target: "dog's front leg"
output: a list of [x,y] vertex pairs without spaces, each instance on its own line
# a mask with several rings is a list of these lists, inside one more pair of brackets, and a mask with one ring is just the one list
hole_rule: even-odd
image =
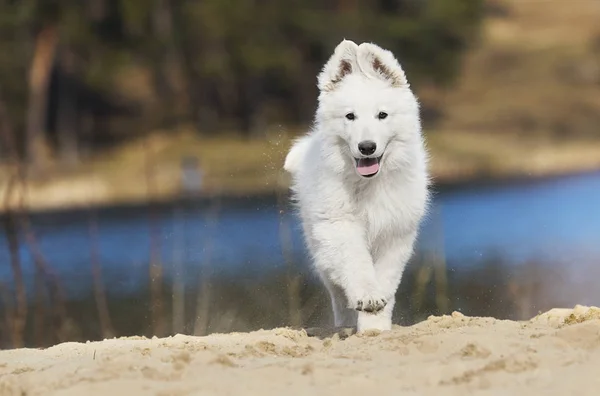
[[374,265],[377,278],[387,301],[385,308],[376,314],[359,313],[358,318],[358,327],[383,330],[387,330],[391,329],[392,323],[392,316],[395,303],[395,295],[398,287],[401,281],[404,270],[413,252],[413,248],[416,237],[416,233],[411,233],[395,240],[388,245],[379,249],[375,258]]
[[343,290],[347,299],[348,308],[366,312],[379,312],[384,308],[387,302],[385,296],[377,279],[371,256],[367,248],[364,233],[364,228],[356,222],[347,220],[340,220],[334,221],[328,219],[315,223],[312,229],[312,237],[314,249],[314,256],[315,266],[329,281]]

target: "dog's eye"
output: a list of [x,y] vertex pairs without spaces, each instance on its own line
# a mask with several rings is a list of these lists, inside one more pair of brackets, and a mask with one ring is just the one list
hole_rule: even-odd
[[355,120],[355,114],[351,112],[351,113],[346,114],[345,117],[347,119],[353,121],[351,120]]
[[378,114],[378,118],[379,120],[383,120],[383,119],[387,118],[388,114],[385,112],[379,112]]

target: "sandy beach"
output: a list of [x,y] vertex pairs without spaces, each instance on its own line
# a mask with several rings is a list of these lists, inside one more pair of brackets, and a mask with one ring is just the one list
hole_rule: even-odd
[[282,395],[392,395],[462,395],[474,393],[490,395],[521,394],[539,395],[558,394],[597,395],[600,384],[600,308],[577,306],[573,309],[554,309],[523,322],[464,316],[456,312],[449,316],[432,317],[411,327],[396,326],[391,332],[347,335],[342,333],[324,337],[310,336],[306,330],[276,329],[248,333],[216,334],[205,337],[177,336],[151,339],[132,337],[84,343],[65,343],[44,350],[28,349],[0,351],[0,395]]

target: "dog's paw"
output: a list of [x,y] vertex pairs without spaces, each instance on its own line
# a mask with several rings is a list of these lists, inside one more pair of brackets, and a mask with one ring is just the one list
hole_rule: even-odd
[[355,310],[360,311],[371,313],[376,313],[384,309],[387,304],[387,299],[381,296],[370,295],[356,300],[354,308]]

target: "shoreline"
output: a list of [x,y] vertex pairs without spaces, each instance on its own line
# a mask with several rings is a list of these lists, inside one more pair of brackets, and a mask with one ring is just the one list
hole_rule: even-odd
[[[32,215],[71,213],[77,213],[94,210],[125,210],[129,208],[151,207],[158,209],[179,205],[186,205],[193,201],[195,206],[208,206],[217,201],[221,204],[234,204],[240,206],[251,203],[270,203],[277,200],[281,195],[288,196],[288,187],[283,187],[275,189],[257,189],[246,192],[214,193],[209,191],[197,194],[192,197],[187,197],[180,194],[161,196],[151,199],[146,198],[123,200],[100,200],[96,199],[94,203],[82,204],[78,202],[71,202],[67,199],[58,204],[27,206],[23,212]],[[434,194],[442,192],[463,191],[482,188],[502,188],[508,186],[530,185],[568,178],[589,175],[600,174],[600,168],[593,168],[563,172],[550,172],[540,175],[527,175],[521,174],[490,177],[456,178],[452,180],[443,177],[439,182],[433,177],[432,189]],[[0,207],[0,218],[11,212],[17,212],[17,207],[7,211],[5,207]],[[287,207],[289,199],[282,203]]]
[[[290,176],[280,169],[293,136],[283,136],[273,140],[206,139],[185,130],[179,135],[169,136],[158,134],[122,146],[98,156],[89,158],[73,168],[62,168],[58,163],[50,163],[42,174],[26,183],[25,209],[31,213],[97,209],[123,206],[162,205],[185,200],[181,189],[182,159],[190,158],[197,162],[203,176],[201,191],[193,196],[202,202],[208,202],[216,198],[223,200],[259,199],[263,197],[276,197],[287,193]],[[427,145],[430,153],[430,171],[435,189],[444,191],[486,186],[531,183],[582,174],[600,172],[600,139],[575,139],[567,142],[535,138],[524,138],[518,135],[442,130],[429,132]],[[7,197],[10,171],[6,164],[0,167],[0,214],[20,208],[20,188],[14,188],[11,196]],[[144,145],[152,146],[150,158]]]

